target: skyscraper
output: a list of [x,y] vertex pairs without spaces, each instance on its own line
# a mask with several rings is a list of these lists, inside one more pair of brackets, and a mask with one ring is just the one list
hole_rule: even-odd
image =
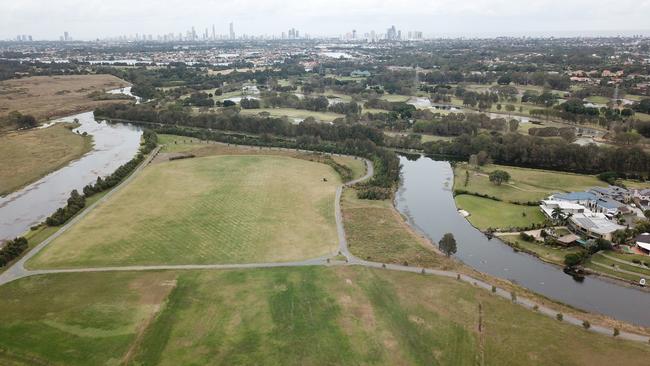
[[231,40],[233,40],[237,37],[235,37],[234,24],[232,21],[229,26],[229,35]]
[[68,41],[70,39],[69,36],[69,34],[66,30],[64,33],[64,41]]

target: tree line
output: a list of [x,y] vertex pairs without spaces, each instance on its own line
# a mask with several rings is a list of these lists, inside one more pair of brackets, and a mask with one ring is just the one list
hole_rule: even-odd
[[637,146],[626,146],[614,148],[608,147],[600,147],[593,144],[582,146],[568,142],[562,139],[546,139],[538,137],[515,134],[496,135],[488,134],[471,135],[465,134],[450,141],[433,141],[422,144],[424,151],[429,154],[438,154],[451,156],[462,159],[467,159],[472,155],[481,153],[486,154],[496,163],[506,165],[562,171],[590,174],[596,174],[606,171],[612,171],[631,178],[648,178],[650,170],[650,156],[641,148]]

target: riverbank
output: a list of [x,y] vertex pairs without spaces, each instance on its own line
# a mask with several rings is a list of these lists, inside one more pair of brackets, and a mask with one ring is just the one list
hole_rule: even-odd
[[140,127],[126,124],[110,124],[95,120],[92,112],[86,112],[54,121],[54,127],[62,122],[72,123],[76,121],[79,125],[75,132],[92,137],[93,145],[92,149],[77,159],[18,190],[0,198],[0,240],[13,238],[23,234],[31,227],[41,222],[66,203],[71,191],[75,189],[80,192],[86,184],[94,183],[98,177],[110,175],[120,166],[132,159],[139,149],[142,131]]
[[79,134],[74,131],[81,124],[72,122],[55,124],[47,128],[16,131],[0,135],[0,156],[2,156],[2,164],[0,168],[0,197],[4,196],[38,180],[80,158],[93,149],[93,136]]

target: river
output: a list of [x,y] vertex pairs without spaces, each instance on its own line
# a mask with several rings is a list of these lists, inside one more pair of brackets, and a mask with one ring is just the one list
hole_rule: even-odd
[[583,282],[578,282],[555,266],[545,263],[530,255],[516,252],[498,239],[489,240],[458,213],[452,194],[453,186],[453,173],[450,163],[446,161],[437,161],[427,157],[422,157],[416,160],[409,160],[405,157],[400,157],[402,168],[402,181],[395,200],[396,208],[406,216],[410,224],[427,236],[434,242],[438,242],[444,233],[451,232],[457,240],[458,250],[454,257],[479,271],[511,281],[542,295],[580,309],[603,314],[617,319],[644,326],[650,326],[650,294],[636,289],[622,286],[593,277],[586,277]]
[[82,190],[84,186],[96,180],[99,176],[104,177],[112,173],[120,166],[132,159],[139,149],[141,129],[132,125],[119,123],[111,124],[95,120],[92,112],[87,112],[58,119],[52,122],[73,122],[76,118],[81,125],[73,131],[81,133],[85,132],[93,137],[93,147],[91,151],[60,169],[19,190],[0,198],[0,241],[13,238],[21,235],[34,225],[41,222],[58,208],[64,206],[70,193],[73,189]]

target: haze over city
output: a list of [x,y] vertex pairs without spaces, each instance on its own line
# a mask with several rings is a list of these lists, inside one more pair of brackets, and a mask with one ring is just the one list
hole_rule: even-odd
[[66,30],[78,40],[89,40],[126,34],[159,34],[183,32],[192,27],[202,30],[215,24],[219,32],[227,33],[228,23],[235,22],[237,34],[258,35],[279,35],[288,28],[294,27],[311,36],[339,36],[354,29],[361,33],[373,31],[380,32],[392,24],[401,29],[420,30],[428,37],[556,36],[630,35],[648,34],[648,17],[650,13],[650,1],[625,0],[614,2],[603,0],[587,1],[538,0],[528,1],[502,0],[495,1],[477,0],[456,1],[448,0],[427,1],[423,0],[385,1],[357,0],[353,1],[335,0],[300,1],[296,0],[248,0],[233,2],[209,0],[184,1],[180,0],[161,1],[147,0],[140,1],[118,0],[108,2],[99,0],[60,0],[56,1],[26,0],[5,3],[0,14],[0,39],[13,39],[18,34],[28,34],[39,40],[56,40]]

